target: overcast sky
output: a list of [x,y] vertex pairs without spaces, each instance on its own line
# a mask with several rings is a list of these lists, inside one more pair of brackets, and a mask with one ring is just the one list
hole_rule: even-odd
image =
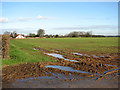
[[3,25],[1,26],[0,24],[0,29],[3,30],[0,32],[1,34],[5,31],[16,31],[19,33],[27,34],[32,33],[36,33],[38,29],[44,29],[46,34],[66,34],[73,31],[91,31],[92,29],[93,34],[112,35],[117,35],[118,33],[118,3],[116,2],[15,2],[2,2],[2,15],[0,18],[0,23]]

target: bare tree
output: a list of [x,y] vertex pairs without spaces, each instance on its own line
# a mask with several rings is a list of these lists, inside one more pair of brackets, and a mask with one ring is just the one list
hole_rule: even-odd
[[43,29],[39,29],[37,33],[38,36],[40,37],[44,36],[45,32]]
[[16,38],[18,34],[16,33],[18,32],[14,31],[13,31],[12,35],[13,33],[13,38]]
[[92,31],[87,32],[81,31],[76,32],[78,31],[73,31],[75,32],[71,32],[66,36],[71,37],[88,37],[92,36]]
[[86,31],[86,37],[91,37],[92,35],[92,31],[88,31],[87,33]]
[[4,34],[5,35],[10,35],[10,32],[9,31],[5,31]]
[[69,37],[78,37],[79,36],[79,32],[74,31],[74,32],[69,33],[68,36]]
[[10,36],[11,37],[13,38],[13,33],[11,31]]

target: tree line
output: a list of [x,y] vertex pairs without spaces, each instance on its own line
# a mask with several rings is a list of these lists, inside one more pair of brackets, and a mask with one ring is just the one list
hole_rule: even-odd
[[[45,30],[43,29],[39,29],[37,32],[37,34],[33,33],[28,33],[30,34],[24,37],[41,37],[52,38],[56,38],[60,37],[58,38],[65,37],[106,37],[103,35],[94,35],[93,36],[92,31],[86,31],[88,32],[82,31],[74,31],[69,33],[65,35],[61,35],[57,34],[53,35],[51,34],[47,35],[49,34],[45,34]],[[19,34],[15,31],[11,32],[5,31],[4,34],[6,34],[10,35],[11,38],[16,38]]]

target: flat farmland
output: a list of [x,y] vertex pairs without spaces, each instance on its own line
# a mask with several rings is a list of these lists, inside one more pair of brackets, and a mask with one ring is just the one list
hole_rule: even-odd
[[[118,38],[114,37],[116,38],[106,37],[92,38],[88,37],[90,38],[48,38],[32,39],[16,39],[10,40],[10,57],[11,61],[3,60],[3,64],[15,64],[25,62],[32,62],[45,61],[49,61],[54,62],[55,60],[50,58],[45,55],[38,53],[38,51],[33,50],[34,47],[51,51],[57,50],[65,52],[76,52],[92,55],[97,54],[114,54],[118,53]],[[67,53],[63,53],[65,54]]]
[[120,69],[119,66],[119,62],[120,58],[118,55],[118,46],[119,48],[118,42],[118,38],[116,37],[98,37],[94,38],[90,37],[88,38],[84,38],[80,37],[82,38],[50,38],[28,39],[11,39],[10,42],[10,59],[6,60],[2,60],[3,70],[2,79],[4,88],[15,87],[15,88],[22,87],[22,88],[29,87],[33,88],[34,87],[42,88],[46,87],[51,88],[57,87],[58,88],[62,87],[67,88],[71,87],[72,88],[88,88],[92,87],[97,88],[117,88],[118,86],[118,82],[119,74],[118,70]]

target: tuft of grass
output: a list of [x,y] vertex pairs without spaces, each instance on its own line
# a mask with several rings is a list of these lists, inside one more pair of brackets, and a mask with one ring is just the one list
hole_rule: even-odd
[[57,61],[45,55],[41,54],[37,51],[33,50],[31,46],[31,48],[27,47],[29,48],[24,48],[27,46],[21,45],[22,46],[17,45],[19,43],[15,43],[17,44],[15,45],[16,44],[10,43],[11,47],[10,48],[10,59],[3,59],[2,62],[3,65],[11,65],[24,63],[29,62],[53,62]]

